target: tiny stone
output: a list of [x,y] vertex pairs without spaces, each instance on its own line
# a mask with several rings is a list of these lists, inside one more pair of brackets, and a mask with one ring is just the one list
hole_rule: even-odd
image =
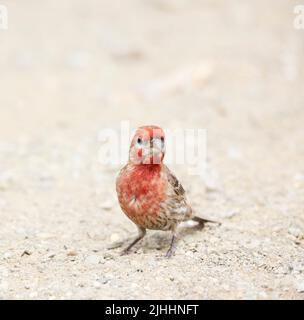
[[95,255],[91,255],[87,257],[86,256],[85,262],[91,264],[97,264],[101,261],[100,260],[99,256]]
[[113,202],[108,200],[109,201],[105,201],[102,205],[101,203],[101,208],[105,210],[110,210],[113,206]]
[[111,254],[107,253],[104,254],[104,259],[108,260],[112,260],[113,258],[113,256]]
[[7,252],[3,254],[3,258],[6,259],[8,259],[12,256],[10,252]]
[[223,213],[222,216],[222,217],[227,218],[231,218],[238,214],[239,213],[239,209],[234,209]]
[[296,288],[299,293],[304,293],[304,281],[301,282],[296,284]]
[[299,237],[302,235],[301,229],[297,227],[292,226],[292,227],[289,228],[288,231],[289,234],[293,235],[293,236],[298,238]]
[[111,234],[110,240],[112,241],[110,242],[115,242],[119,240],[120,238],[118,234],[114,233],[115,234]]
[[30,256],[31,254],[31,252],[27,250],[25,250],[21,255],[21,257],[26,256],[24,255]]
[[68,252],[67,255],[68,256],[77,256],[78,253],[77,252],[72,250],[73,251]]

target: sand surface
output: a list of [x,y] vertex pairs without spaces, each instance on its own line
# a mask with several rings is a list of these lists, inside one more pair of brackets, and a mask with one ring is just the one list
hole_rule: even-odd
[[[121,299],[146,298],[175,299],[304,299],[304,31],[293,28],[295,1],[259,1],[137,0],[111,1],[89,0],[22,1],[6,0],[9,14],[9,29],[0,31],[0,298],[19,299]],[[183,225],[180,229],[181,238],[175,255],[170,261],[163,257],[169,245],[170,234],[151,230],[132,255],[120,256],[121,249],[107,250],[108,246],[119,240],[134,238],[137,229],[122,213],[116,200],[115,181],[120,165],[103,165],[97,160],[100,147],[99,132],[105,128],[119,129],[122,120],[130,121],[132,127],[147,124],[157,124],[169,129],[207,128],[208,132],[207,142],[208,176],[204,181],[187,173],[187,164],[170,166],[182,182],[192,205],[199,215],[223,221],[221,226],[207,225],[203,232]]]

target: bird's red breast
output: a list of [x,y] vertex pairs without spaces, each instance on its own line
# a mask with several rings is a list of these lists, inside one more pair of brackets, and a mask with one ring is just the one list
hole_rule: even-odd
[[123,168],[117,180],[117,190],[119,201],[123,210],[129,218],[137,224],[142,225],[150,219],[156,218],[161,213],[160,204],[164,201],[166,194],[166,181],[162,177],[162,165],[135,165],[129,164]]

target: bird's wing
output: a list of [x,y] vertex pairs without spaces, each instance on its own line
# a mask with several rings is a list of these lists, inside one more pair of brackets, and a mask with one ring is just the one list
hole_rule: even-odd
[[173,191],[175,195],[180,197],[184,197],[185,193],[185,191],[182,185],[173,173],[166,167],[167,171],[167,175],[169,184]]
[[167,197],[164,205],[169,212],[168,212],[172,219],[176,219],[180,221],[189,219],[192,214],[192,208],[188,205],[185,191],[182,185],[173,173],[171,172],[167,166],[164,166],[164,170],[165,176],[168,182]]

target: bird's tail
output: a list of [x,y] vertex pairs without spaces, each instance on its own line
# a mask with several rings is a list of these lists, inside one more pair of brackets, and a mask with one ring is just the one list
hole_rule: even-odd
[[196,216],[195,216],[191,219],[196,222],[197,222],[201,225],[204,225],[206,223],[214,223],[221,224],[221,222],[210,220],[206,219]]

